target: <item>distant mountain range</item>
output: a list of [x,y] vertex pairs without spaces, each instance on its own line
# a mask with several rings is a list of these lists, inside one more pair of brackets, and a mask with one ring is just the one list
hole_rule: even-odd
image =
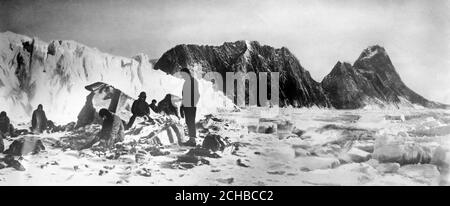
[[327,76],[319,83],[312,79],[310,73],[302,67],[296,57],[285,47],[277,49],[270,46],[262,45],[256,41],[238,41],[234,42],[227,42],[220,46],[178,45],[164,53],[160,59],[156,62],[155,67],[169,74],[173,74],[183,67],[188,67],[195,71],[205,72],[212,71],[218,72],[223,75],[227,72],[248,71],[257,72],[280,72],[280,102],[281,106],[309,107],[315,105],[321,107],[333,107],[339,109],[355,109],[373,107],[383,108],[388,107],[398,108],[407,107],[447,108],[447,105],[428,100],[411,90],[405,85],[396,71],[387,53],[383,47],[376,45],[365,48],[353,65],[346,63],[338,62]]

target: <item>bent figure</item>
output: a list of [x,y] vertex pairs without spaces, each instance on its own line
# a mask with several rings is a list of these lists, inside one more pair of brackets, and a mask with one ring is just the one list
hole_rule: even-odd
[[159,102],[157,106],[157,109],[159,113],[162,113],[169,116],[171,115],[175,115],[179,120],[180,118],[178,114],[178,110],[176,106],[175,107],[172,101],[172,96],[171,94],[167,94],[164,98],[164,99]]
[[133,115],[132,116],[129,121],[127,125],[127,129],[131,128],[133,125],[136,118],[137,117],[147,117],[149,121],[153,121],[151,117],[150,119],[149,113],[150,114],[149,104],[145,101],[146,99],[146,94],[145,92],[141,92],[138,99],[134,101],[131,110]]
[[183,68],[180,72],[185,72],[185,76],[184,74],[183,77],[185,81],[183,85],[182,99],[182,104],[180,108],[180,113],[181,117],[185,119],[188,130],[189,140],[184,144],[187,146],[196,146],[196,127],[195,125],[197,106],[200,96],[198,88],[198,81],[192,76],[190,72],[187,68]]
[[120,142],[124,140],[124,128],[121,118],[116,115],[107,110],[107,109],[104,108],[99,111],[99,115],[101,119],[103,119],[102,129],[100,131],[97,135],[86,148],[90,147],[99,141],[103,141],[105,144],[104,146],[107,148],[111,148],[114,144]]
[[32,117],[32,132],[37,133],[42,133],[47,127],[47,118],[45,113],[41,104],[39,104],[37,109],[33,112]]

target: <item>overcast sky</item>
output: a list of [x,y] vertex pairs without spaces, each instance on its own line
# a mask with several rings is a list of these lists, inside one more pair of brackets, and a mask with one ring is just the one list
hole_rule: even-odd
[[142,52],[147,54],[152,58],[158,58],[167,50],[178,44],[202,44],[219,45],[226,41],[247,40],[256,40],[275,47],[285,46],[291,50],[316,81],[320,81],[332,68],[337,61],[346,61],[352,63],[367,46],[378,44],[385,47],[397,70],[406,84],[420,94],[432,100],[450,103],[450,1],[442,0],[380,0],[376,1],[344,0],[335,1],[327,0],[302,1],[276,0],[178,0],[163,0],[113,1],[109,0],[85,1],[38,0],[34,1],[0,0],[0,31],[8,30],[30,36],[36,36],[46,41],[57,39],[72,39],[115,55],[130,56]]

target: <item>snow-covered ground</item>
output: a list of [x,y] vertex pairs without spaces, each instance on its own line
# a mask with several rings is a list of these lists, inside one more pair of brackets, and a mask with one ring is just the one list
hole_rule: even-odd
[[[100,155],[91,149],[79,151],[50,146],[51,142],[67,134],[61,133],[42,135],[46,149],[36,155],[27,155],[20,161],[26,170],[18,171],[12,168],[0,169],[0,185],[446,185],[449,160],[448,150],[450,131],[450,112],[446,110],[338,110],[316,109],[281,109],[250,108],[235,112],[220,112],[213,115],[219,119],[225,120],[208,124],[206,129],[199,128],[199,136],[203,137],[212,131],[223,137],[229,137],[233,145],[218,154],[220,158],[201,157],[201,162],[194,164],[184,164],[177,161],[192,148],[173,145],[164,145],[161,151],[171,153],[158,156],[148,155],[136,162],[137,158],[132,152],[113,159]],[[128,133],[125,141],[129,142],[136,137]],[[5,140],[7,147],[12,140]],[[388,160],[392,163],[381,163]]]

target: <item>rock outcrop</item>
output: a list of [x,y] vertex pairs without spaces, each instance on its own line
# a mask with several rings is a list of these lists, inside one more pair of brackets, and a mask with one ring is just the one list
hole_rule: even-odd
[[321,107],[329,107],[330,103],[319,83],[312,79],[310,73],[302,67],[300,63],[294,55],[285,47],[278,49],[265,45],[261,45],[255,41],[237,41],[235,42],[227,42],[220,46],[179,45],[165,52],[155,65],[155,69],[159,69],[169,74],[174,74],[184,67],[192,69],[197,76],[201,76],[207,72],[219,72],[225,80],[226,72],[254,72],[257,74],[260,72],[279,72],[279,94],[280,106],[285,106],[290,105],[298,107],[309,107],[315,105]]
[[363,51],[358,59],[353,64],[338,62],[331,71],[324,79],[321,83],[333,106],[338,109],[353,109],[362,108],[368,106],[374,106],[382,107],[389,106],[400,107],[404,106],[411,107],[420,106],[430,108],[445,108],[448,106],[442,104],[430,101],[421,96],[410,89],[405,85],[396,71],[388,55],[383,47],[376,45],[367,48]]

